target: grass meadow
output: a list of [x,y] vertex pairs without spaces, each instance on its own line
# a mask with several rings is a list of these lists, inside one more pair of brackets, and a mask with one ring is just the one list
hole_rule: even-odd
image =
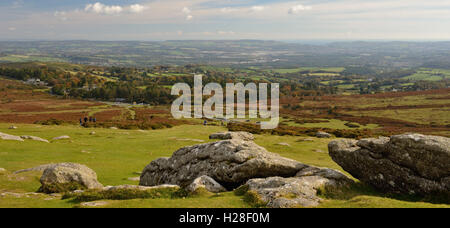
[[[138,177],[143,168],[154,159],[171,156],[173,152],[182,147],[197,144],[202,139],[205,143],[211,141],[207,138],[211,133],[225,131],[224,127],[193,125],[183,125],[168,129],[149,131],[136,130],[88,129],[72,125],[54,126],[47,126],[28,124],[19,124],[15,130],[8,129],[9,124],[0,124],[0,132],[15,135],[31,135],[49,139],[51,143],[46,143],[27,140],[23,142],[11,141],[0,141],[0,166],[8,171],[0,174],[0,193],[7,193],[0,197],[0,207],[36,207],[40,208],[53,207],[82,207],[79,202],[43,195],[31,194],[37,191],[40,185],[39,181],[40,173],[35,172],[12,174],[16,171],[44,164],[62,162],[72,162],[84,164],[96,171],[100,182],[105,185],[139,184],[129,178]],[[332,161],[327,152],[327,144],[333,139],[322,139],[303,137],[263,135],[257,135],[255,142],[271,151],[292,159],[311,165],[341,169],[338,165]],[[163,208],[167,207],[208,208],[243,208],[250,207],[241,196],[237,196],[232,192],[217,194],[193,196],[182,198],[169,198],[118,200],[106,200],[102,207],[137,208]],[[330,196],[324,195],[325,201],[320,207],[450,207],[450,205],[435,204],[424,202],[420,199],[400,199],[394,196],[387,196],[378,194],[369,187],[358,185],[339,196]],[[53,137],[68,135],[72,139],[57,141],[51,141]],[[95,134],[91,135],[94,130]]]

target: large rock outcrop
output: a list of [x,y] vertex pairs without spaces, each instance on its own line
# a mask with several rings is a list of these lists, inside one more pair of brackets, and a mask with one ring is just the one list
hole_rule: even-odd
[[319,190],[324,190],[337,189],[351,185],[353,181],[338,171],[325,168],[309,167],[301,171],[294,177],[289,178],[273,177],[262,179],[252,179],[240,188],[245,190],[245,194],[256,194],[257,202],[252,202],[254,203],[273,208],[311,207],[318,206],[323,200],[318,195]]
[[143,170],[140,180],[140,186],[156,186],[164,184],[171,184],[178,185],[192,192],[200,188],[213,192],[219,192],[238,188],[237,192],[244,194],[256,195],[262,206],[277,208],[295,207],[299,206],[306,207],[316,206],[322,201],[317,195],[319,190],[334,187],[338,188],[354,182],[339,171],[325,168],[320,168],[306,165],[270,152],[254,143],[252,134],[243,132],[235,133],[219,133],[211,135],[210,139],[222,139],[222,141],[186,147],[175,152],[171,158],[161,158],[152,162]]
[[40,179],[42,185],[40,189],[41,192],[50,193],[60,192],[71,191],[79,189],[102,189],[104,186],[97,181],[97,174],[91,169],[86,166],[78,164],[72,163],[62,163],[58,164],[52,164],[48,166],[44,171]]
[[363,182],[367,183],[384,192],[391,193],[417,194],[421,195],[440,194],[444,194],[448,195],[450,192],[450,139],[445,137],[432,136],[428,136],[417,134],[404,134],[395,136],[389,138],[383,137],[376,139],[351,140],[347,139],[334,141],[329,144],[329,153],[333,160],[339,164],[342,168]]
[[205,175],[210,177],[228,189],[233,189],[243,184],[253,178],[262,178],[276,176],[287,177],[291,177],[307,166],[296,161],[282,157],[277,154],[271,153],[249,140],[249,135],[244,138],[236,135],[232,139],[209,143],[186,147],[175,152],[171,158],[160,158],[150,163],[143,171],[140,180],[140,185],[147,186],[155,186],[163,184],[173,184],[185,187],[192,183],[197,178]]

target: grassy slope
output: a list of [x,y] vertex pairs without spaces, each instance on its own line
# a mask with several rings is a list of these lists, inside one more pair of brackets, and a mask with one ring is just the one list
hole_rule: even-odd
[[[159,157],[168,156],[180,147],[197,144],[199,142],[180,140],[176,139],[197,139],[209,141],[208,136],[212,132],[224,131],[222,127],[181,126],[170,129],[154,131],[131,131],[104,129],[86,129],[74,126],[59,126],[17,125],[19,129],[9,130],[7,124],[0,124],[0,132],[17,135],[32,135],[50,139],[57,136],[66,135],[71,136],[71,140],[53,142],[49,144],[31,141],[20,142],[10,141],[0,141],[0,167],[13,171],[54,162],[75,162],[84,164],[95,170],[99,177],[99,181],[105,185],[138,184],[127,178],[139,176],[136,172],[140,172],[149,162]],[[316,139],[312,142],[302,142],[300,137],[258,135],[255,142],[271,151],[308,164],[339,169],[338,165],[331,160],[327,153],[327,144],[330,139]],[[196,207],[249,207],[241,198],[230,192],[213,196],[196,197],[183,199],[154,199],[119,201],[110,201],[106,207]],[[401,201],[374,194],[367,194],[362,192],[343,200],[329,199],[321,206],[326,207],[441,207],[450,205],[435,205],[427,203]],[[37,190],[39,186],[39,173],[26,173],[15,175],[9,173],[0,175],[0,192],[32,192]],[[42,197],[18,198],[10,196],[0,198],[0,207],[71,207],[79,205],[66,200],[46,200]],[[291,147],[276,145],[279,143],[288,143]],[[91,131],[96,131],[96,135],[89,135]]]
[[372,111],[361,111],[347,112],[350,114],[356,116],[360,115],[367,116],[384,117],[388,117],[394,119],[408,121],[421,124],[428,124],[433,123],[437,124],[446,125],[450,124],[450,116],[447,109],[441,108],[442,109],[436,108],[424,108],[422,109],[417,109],[395,110],[383,110],[374,112]]

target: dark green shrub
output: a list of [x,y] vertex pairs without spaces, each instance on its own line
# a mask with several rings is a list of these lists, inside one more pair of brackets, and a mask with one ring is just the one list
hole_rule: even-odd
[[64,124],[64,121],[55,119],[53,118],[51,118],[51,119],[43,121],[39,121],[35,122],[35,124],[48,125],[60,125]]

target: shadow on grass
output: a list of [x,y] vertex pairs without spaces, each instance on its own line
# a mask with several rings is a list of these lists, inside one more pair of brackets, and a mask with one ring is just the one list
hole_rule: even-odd
[[126,189],[104,190],[88,190],[84,192],[80,193],[65,193],[61,199],[70,199],[70,203],[75,203],[88,202],[102,200],[120,200],[143,199],[169,198],[180,198],[187,197],[189,194],[185,191],[181,189],[168,188],[166,189],[154,189],[148,190]]
[[433,194],[429,196],[411,195],[407,195],[388,193],[381,193],[371,186],[360,182],[357,182],[346,188],[336,189],[324,189],[318,191],[318,195],[326,199],[343,200],[350,200],[356,197],[361,196],[370,196],[375,197],[390,198],[396,200],[410,202],[419,202],[435,204],[450,204],[450,195],[448,194],[439,193]]

